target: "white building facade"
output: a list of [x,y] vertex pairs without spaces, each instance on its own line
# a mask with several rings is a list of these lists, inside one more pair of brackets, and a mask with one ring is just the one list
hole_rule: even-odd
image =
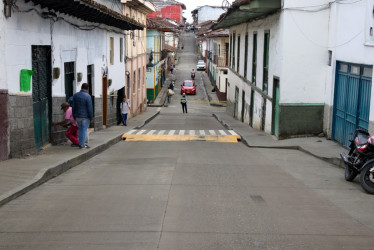
[[[52,121],[59,121],[63,119],[63,114],[59,107],[61,103],[67,101],[69,97],[80,90],[83,83],[88,83],[94,106],[94,119],[92,127],[96,130],[115,124],[117,119],[116,104],[116,91],[125,86],[125,68],[124,57],[125,43],[124,28],[139,29],[144,27],[138,23],[130,21],[123,16],[120,9],[111,10],[101,4],[80,3],[73,1],[65,1],[63,5],[56,5],[54,1],[43,1],[45,8],[41,8],[38,0],[25,3],[17,2],[18,8],[11,8],[10,14],[1,22],[3,35],[0,42],[5,46],[1,46],[0,53],[5,53],[5,62],[1,61],[5,66],[5,71],[1,79],[0,88],[7,93],[6,110],[2,110],[7,116],[9,122],[6,136],[7,140],[1,144],[1,148],[6,150],[1,159],[20,156],[34,152],[42,148],[47,143],[59,143],[65,141],[63,128],[52,127]],[[92,14],[102,12],[102,18],[96,17]],[[82,8],[81,12],[75,11],[78,6]]]
[[[322,0],[317,3],[306,0],[273,0],[266,6],[257,1],[232,6],[225,17],[221,19],[215,29],[226,27],[230,29],[230,69],[228,73],[228,112],[243,122],[280,138],[286,138],[303,135],[317,135],[322,133],[344,144],[351,130],[358,126],[373,131],[374,112],[370,108],[370,101],[373,97],[371,85],[373,76],[372,70],[374,51],[371,29],[373,25],[373,1],[369,0],[342,4],[338,2],[332,3]],[[262,16],[245,13],[244,9],[252,13],[263,13]],[[347,99],[349,93],[358,93]],[[348,117],[351,112],[355,113],[354,117]],[[343,100],[353,100],[352,104]],[[236,21],[229,18],[235,16]]]
[[196,25],[200,24],[206,21],[213,20],[217,20],[220,16],[222,14],[227,10],[221,6],[212,6],[204,5],[206,6],[201,6],[192,11],[194,22],[195,26]]

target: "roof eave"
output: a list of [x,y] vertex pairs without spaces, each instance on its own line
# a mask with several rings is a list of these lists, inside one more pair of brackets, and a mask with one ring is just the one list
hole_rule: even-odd
[[277,12],[281,9],[281,0],[253,0],[248,4],[244,4],[240,6],[236,6],[232,9],[229,9],[225,16],[219,20],[217,24],[213,25],[212,30],[222,29],[229,28],[239,24],[248,22],[271,15]]

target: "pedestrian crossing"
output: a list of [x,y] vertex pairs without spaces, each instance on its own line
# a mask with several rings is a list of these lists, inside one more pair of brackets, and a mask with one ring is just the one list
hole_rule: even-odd
[[224,142],[228,142],[235,143],[242,138],[234,131],[232,130],[156,130],[134,129],[129,131],[122,135],[122,139],[128,141],[205,141]]

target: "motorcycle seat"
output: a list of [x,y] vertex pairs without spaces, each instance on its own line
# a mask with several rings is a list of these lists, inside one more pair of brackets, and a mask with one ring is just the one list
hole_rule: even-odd
[[358,144],[356,139],[356,143],[360,146],[361,146],[367,143],[368,140],[370,136],[365,134],[359,133],[357,135],[358,140]]

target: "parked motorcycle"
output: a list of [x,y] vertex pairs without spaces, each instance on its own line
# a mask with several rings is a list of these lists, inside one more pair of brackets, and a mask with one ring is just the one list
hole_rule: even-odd
[[370,136],[370,135],[366,130],[360,129],[356,129],[354,135],[354,139],[350,141],[350,150],[347,156],[343,151],[340,155],[345,165],[345,180],[349,181],[353,181],[358,174],[360,174],[360,183],[363,189],[370,194],[374,194],[374,136]]

